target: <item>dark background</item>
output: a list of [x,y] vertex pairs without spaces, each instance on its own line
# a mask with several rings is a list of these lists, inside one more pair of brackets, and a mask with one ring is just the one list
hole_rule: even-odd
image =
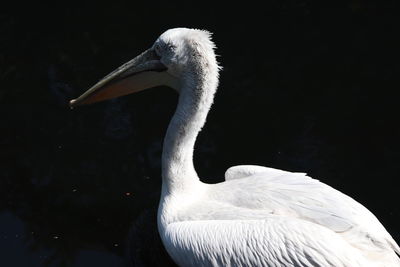
[[220,182],[227,167],[240,164],[256,164],[307,173],[353,197],[371,210],[380,220],[396,240],[400,241],[398,193],[400,146],[399,142],[398,97],[400,68],[396,54],[399,47],[399,10],[392,1],[381,3],[353,0],[337,6],[323,5],[318,1],[264,1],[263,6],[241,1],[225,3],[197,1],[175,2],[171,1],[79,2],[64,1],[47,4],[16,2],[11,6],[2,6],[0,15],[0,266],[127,266],[165,266],[172,265],[158,238],[155,217],[160,191],[160,161],[162,140],[177,101],[177,95],[171,90],[160,87],[135,95],[72,110],[67,107],[68,100],[76,97],[109,72],[151,46],[157,37],[168,28],[180,26],[207,29],[213,32],[221,66],[221,84],[207,122],[197,141],[195,155],[196,169],[204,182]]

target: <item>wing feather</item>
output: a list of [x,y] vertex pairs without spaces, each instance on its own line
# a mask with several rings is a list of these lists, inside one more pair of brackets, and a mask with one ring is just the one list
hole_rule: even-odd
[[386,255],[399,265],[398,259],[394,252],[399,253],[399,247],[391,236],[373,214],[362,205],[350,197],[319,181],[303,174],[286,172],[267,168],[266,172],[259,171],[254,174],[241,179],[228,180],[214,189],[224,193],[223,197],[214,192],[217,197],[224,198],[223,202],[230,202],[233,206],[249,209],[249,216],[256,210],[264,210],[277,215],[286,216],[289,221],[296,218],[323,226],[341,235],[349,244],[360,249],[373,257]]
[[264,220],[221,220],[187,221],[173,223],[167,226],[163,239],[167,249],[174,260],[181,266],[316,266],[361,266],[366,267],[372,265],[367,263],[358,250],[351,246],[343,239],[332,231],[324,227],[298,219],[289,220],[279,216],[270,216]]

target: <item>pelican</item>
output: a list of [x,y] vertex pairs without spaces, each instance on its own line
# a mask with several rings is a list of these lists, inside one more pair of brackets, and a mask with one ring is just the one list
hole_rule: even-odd
[[177,108],[168,127],[163,146],[162,159],[162,189],[157,218],[159,234],[168,253],[179,266],[360,266],[400,266],[400,248],[376,217],[365,207],[350,197],[319,181],[304,174],[253,165],[242,165],[229,168],[225,174],[225,181],[217,184],[207,184],[200,181],[193,164],[193,154],[196,137],[204,124],[218,86],[220,69],[214,52],[215,48],[210,32],[194,29],[176,28],[165,31],[149,49],[112,72],[79,97],[70,101],[71,107],[92,103],[137,92],[145,89],[162,85],[175,89],[180,94]]

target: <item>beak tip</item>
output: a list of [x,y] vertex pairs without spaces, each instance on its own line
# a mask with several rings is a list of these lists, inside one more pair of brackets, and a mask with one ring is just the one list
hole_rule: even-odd
[[76,103],[76,99],[74,99],[70,101],[69,104],[70,108],[73,109],[75,107]]

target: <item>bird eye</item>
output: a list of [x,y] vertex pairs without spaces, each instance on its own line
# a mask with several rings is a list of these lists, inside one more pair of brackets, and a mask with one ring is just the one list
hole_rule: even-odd
[[168,44],[168,48],[170,51],[174,51],[176,48],[177,47],[173,44]]

